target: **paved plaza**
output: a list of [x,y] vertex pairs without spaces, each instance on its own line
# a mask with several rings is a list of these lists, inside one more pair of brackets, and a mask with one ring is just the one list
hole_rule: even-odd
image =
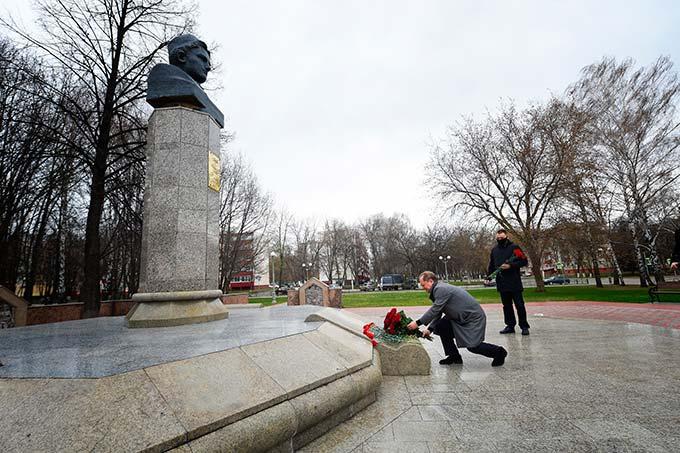
[[[437,362],[442,356],[440,340],[425,345],[433,361],[431,376],[384,377],[376,403],[301,450],[305,452],[478,452],[482,451],[545,452],[671,452],[680,450],[680,331],[659,326],[680,313],[677,306],[617,304],[556,303],[529,305],[531,336],[497,334],[503,324],[499,305],[484,305],[488,314],[487,341],[503,345],[510,352],[504,367],[491,368],[489,359],[463,351],[464,365],[441,366]],[[386,309],[352,309],[367,320],[378,322]],[[407,314],[416,317],[428,307],[407,307]],[[646,324],[627,322],[642,319]]]
[[320,326],[319,322],[304,323],[305,316],[319,309],[313,306],[297,307],[276,306],[269,309],[236,309],[231,311],[229,319],[204,323],[166,328],[127,329],[124,317],[107,317],[32,326],[15,329],[0,330],[0,360],[4,365],[0,370],[0,378],[89,378],[102,377],[137,370],[156,365],[185,359],[313,330]]
[[[436,362],[443,357],[439,339],[423,343],[432,360],[431,376],[383,377],[376,402],[302,448],[300,452],[448,452],[452,451],[575,452],[680,452],[680,330],[675,328],[680,317],[679,305],[561,302],[528,304],[531,336],[497,334],[503,326],[501,304],[483,305],[488,316],[487,341],[504,346],[510,352],[504,367],[491,368],[490,359],[462,350],[464,365],[441,366]],[[168,329],[173,335],[157,335],[165,330],[124,328],[123,318],[104,318],[0,331],[0,378],[91,378],[126,373],[137,376],[142,368],[181,360],[314,330],[319,322],[304,323],[304,318],[318,307],[278,307],[234,310],[228,320]],[[346,310],[372,322],[381,323],[387,307]],[[415,319],[429,307],[405,307],[406,313]],[[77,413],[78,404],[95,404],[97,400],[74,400],[72,409]],[[58,407],[60,399],[49,403]],[[31,379],[13,380],[29,383]]]

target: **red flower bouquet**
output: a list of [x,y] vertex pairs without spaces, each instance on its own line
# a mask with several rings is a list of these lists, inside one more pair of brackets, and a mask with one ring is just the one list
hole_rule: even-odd
[[390,342],[402,342],[410,336],[414,336],[418,338],[424,338],[432,341],[432,337],[424,336],[420,329],[410,330],[406,326],[413,321],[413,320],[406,315],[403,310],[398,313],[396,308],[392,308],[385,317],[382,329],[373,323],[366,324],[363,329],[363,333],[371,340],[373,346],[377,346],[378,340]]
[[[519,261],[522,261],[527,259],[526,255],[522,251],[519,247],[518,247],[513,250],[513,253],[510,258],[506,260],[503,264],[513,264]],[[501,264],[493,273],[486,277],[487,280],[492,280],[502,271]]]

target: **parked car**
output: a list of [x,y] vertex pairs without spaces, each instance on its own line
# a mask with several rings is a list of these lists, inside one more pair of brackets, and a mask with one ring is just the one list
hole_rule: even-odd
[[378,287],[381,291],[390,290],[399,290],[403,288],[404,283],[404,279],[403,275],[397,274],[386,274],[381,277],[379,282]]
[[412,290],[414,289],[418,289],[418,283],[417,279],[413,278],[410,278],[405,280],[403,285],[403,289],[408,289]]
[[282,285],[276,287],[275,290],[276,295],[287,295],[288,290],[293,288],[286,284],[282,284]]
[[560,284],[558,285],[568,284],[570,283],[570,279],[563,276],[554,276],[544,280],[544,284],[547,285]]
[[360,284],[359,287],[360,291],[374,291],[376,288],[374,283],[370,281],[366,281],[366,282]]

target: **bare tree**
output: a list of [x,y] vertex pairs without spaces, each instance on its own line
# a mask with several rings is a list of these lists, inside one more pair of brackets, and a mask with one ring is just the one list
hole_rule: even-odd
[[429,167],[433,189],[454,208],[481,220],[491,219],[509,231],[524,247],[530,259],[538,290],[543,291],[541,261],[545,246],[545,227],[563,191],[563,183],[581,137],[583,125],[569,107],[554,98],[546,106],[535,105],[521,112],[512,105],[503,107],[496,116],[489,115],[485,121],[477,122],[469,119],[452,128],[444,145],[434,147]]
[[368,218],[360,223],[360,228],[363,234],[367,244],[370,258],[371,273],[374,278],[378,278],[385,270],[382,264],[384,253],[384,234],[387,224],[387,220],[383,214],[377,214]]
[[3,24],[43,53],[46,63],[74,78],[82,88],[74,99],[73,93],[61,91],[61,85],[46,84],[53,94],[45,98],[58,100],[58,107],[79,129],[78,155],[89,172],[89,202],[85,236],[85,274],[82,295],[85,305],[83,317],[97,316],[99,312],[102,247],[100,233],[100,226],[105,205],[107,183],[125,171],[125,166],[115,165],[122,160],[136,161],[129,158],[129,153],[138,151],[144,144],[144,135],[139,133],[145,128],[141,111],[145,90],[145,80],[151,66],[158,61],[160,51],[169,39],[187,29],[191,23],[193,9],[173,0],[36,0],[35,5],[38,12],[40,33],[27,30],[11,20],[2,20]]
[[319,233],[315,222],[311,220],[292,222],[290,230],[292,234],[293,242],[292,248],[294,253],[290,256],[290,280],[297,281],[304,281],[308,276],[318,274],[320,269],[321,251],[323,244],[319,237]]
[[272,242],[274,254],[271,258],[271,269],[273,280],[281,284],[284,280],[284,272],[286,269],[290,270],[289,256],[292,255],[291,236],[291,229],[295,221],[293,215],[284,209],[281,209],[276,215],[272,232]]
[[344,223],[337,219],[330,219],[325,222],[322,234],[322,243],[320,267],[324,272],[331,283],[333,283],[337,277],[341,277],[344,270],[340,265],[340,261],[347,239],[347,227]]
[[222,153],[221,201],[220,222],[220,286],[224,292],[228,291],[230,282],[235,274],[242,271],[254,270],[269,247],[269,231],[271,227],[273,214],[273,202],[271,196],[263,192],[251,167],[240,154]]
[[368,250],[360,229],[356,226],[352,226],[348,228],[346,241],[342,256],[343,256],[343,267],[347,268],[351,273],[355,285],[359,284],[361,280],[367,279],[370,274]]
[[656,234],[652,231],[650,215],[659,204],[667,200],[678,200],[676,183],[680,175],[678,166],[680,138],[679,131],[679,122],[676,109],[680,92],[680,82],[669,58],[661,57],[652,66],[635,69],[635,63],[630,59],[619,62],[610,57],[583,69],[581,79],[568,90],[569,96],[585,111],[589,112],[598,151],[605,155],[603,171],[617,188],[618,201],[626,217],[632,235],[642,282],[645,287],[649,281],[645,253],[650,259],[652,271],[657,281],[664,280],[656,247]]
[[68,155],[70,150],[62,146],[54,130],[59,129],[63,134],[73,130],[72,124],[60,114],[53,102],[45,99],[48,92],[42,82],[47,79],[69,87],[70,80],[56,80],[52,74],[41,67],[41,63],[34,55],[2,37],[0,41],[0,270],[0,282],[13,289],[18,278],[22,277],[25,297],[30,301],[44,261],[44,245],[61,188],[60,181],[64,178],[73,178],[80,170],[71,164]]

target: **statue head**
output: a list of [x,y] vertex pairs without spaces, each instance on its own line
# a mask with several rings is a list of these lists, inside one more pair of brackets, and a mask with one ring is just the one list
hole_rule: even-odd
[[194,36],[190,34],[185,34],[176,37],[168,43],[169,60],[170,64],[178,67],[188,74],[193,80],[200,84],[206,81],[208,72],[212,69],[210,58],[210,54],[205,43]]

